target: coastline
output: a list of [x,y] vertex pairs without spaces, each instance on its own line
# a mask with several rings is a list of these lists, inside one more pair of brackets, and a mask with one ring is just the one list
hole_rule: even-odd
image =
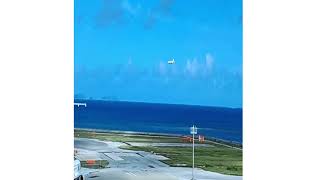
[[[84,131],[91,132],[104,133],[119,134],[138,135],[144,136],[165,137],[180,138],[187,135],[183,134],[179,134],[161,133],[147,132],[129,131],[112,130],[104,129],[85,128],[74,128],[74,131]],[[242,143],[231,141],[221,139],[212,137],[206,137],[206,141],[219,144],[227,147],[234,148],[239,149],[237,150],[242,150]]]

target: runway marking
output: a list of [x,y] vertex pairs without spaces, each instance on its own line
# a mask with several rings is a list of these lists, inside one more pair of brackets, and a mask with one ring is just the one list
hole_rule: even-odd
[[228,145],[216,142],[212,141],[210,142],[212,142],[216,144],[217,144],[227,147],[239,150],[243,151],[241,150],[243,149],[235,147]]
[[125,160],[120,157],[115,153],[102,153],[107,156],[113,160],[116,161],[120,161]]
[[131,172],[126,172],[126,174],[130,175],[137,176],[137,175]]

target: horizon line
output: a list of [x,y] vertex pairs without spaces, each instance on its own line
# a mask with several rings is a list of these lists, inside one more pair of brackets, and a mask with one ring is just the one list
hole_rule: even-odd
[[237,109],[243,109],[242,105],[241,107],[236,107],[220,106],[213,106],[207,105],[191,104],[175,103],[169,103],[153,102],[137,101],[120,100],[114,100],[98,99],[81,98],[74,98],[74,100],[82,100],[97,101],[120,102],[137,103],[151,104],[155,104],[172,105],[178,105],[191,106],[208,107],[222,108]]

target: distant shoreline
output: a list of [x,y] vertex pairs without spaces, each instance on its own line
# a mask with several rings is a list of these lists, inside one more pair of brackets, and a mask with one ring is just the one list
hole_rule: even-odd
[[193,104],[174,103],[169,103],[151,102],[134,101],[122,100],[116,100],[98,99],[89,99],[75,98],[74,101],[75,103],[76,101],[83,102],[98,101],[102,102],[115,103],[133,103],[146,104],[163,105],[181,106],[194,107],[212,108],[227,109],[232,109],[241,110],[243,109],[241,105],[241,107],[237,107],[221,106],[216,105],[214,106],[209,105]]
[[[178,137],[187,136],[183,134],[178,134],[162,133],[144,132],[130,131],[112,130],[103,129],[85,128],[74,128],[74,130],[83,131],[95,132],[102,133],[106,133],[123,134],[140,135],[159,136],[174,137]],[[221,144],[238,148],[242,148],[242,144],[238,142],[230,141],[217,138],[210,137],[206,137],[205,136],[206,140],[212,141],[217,143],[221,143]]]

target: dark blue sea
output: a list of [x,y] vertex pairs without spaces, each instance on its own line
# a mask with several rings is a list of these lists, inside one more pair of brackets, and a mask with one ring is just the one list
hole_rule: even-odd
[[190,131],[189,129],[194,123],[198,128],[198,134],[204,135],[204,136],[242,143],[242,108],[233,108],[211,107],[202,106],[182,105],[144,103],[132,102],[110,101],[86,100],[75,100],[75,102],[83,102],[87,103],[87,107],[74,107],[74,119],[75,128],[100,129],[107,130],[145,132],[154,133],[176,134],[183,135],[189,135]]

